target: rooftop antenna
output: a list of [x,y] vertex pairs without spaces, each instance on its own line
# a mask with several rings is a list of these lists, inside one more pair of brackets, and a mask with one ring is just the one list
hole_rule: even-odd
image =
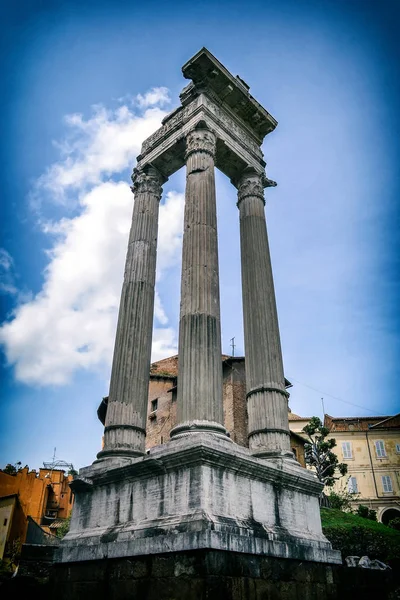
[[235,354],[235,347],[236,347],[234,343],[235,337],[234,337],[230,339],[232,350],[232,355],[234,358]]
[[322,407],[323,413],[323,419],[325,415],[324,401],[324,398],[321,398]]
[[75,470],[74,469],[73,464],[60,459],[56,459],[56,446],[54,449],[53,458],[51,462],[43,462],[44,468],[50,470],[50,477],[53,470],[62,470],[67,472]]

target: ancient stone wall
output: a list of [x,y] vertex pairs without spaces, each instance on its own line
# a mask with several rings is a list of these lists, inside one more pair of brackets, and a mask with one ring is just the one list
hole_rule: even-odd
[[224,416],[224,424],[232,439],[236,443],[243,446],[248,446],[248,423],[246,405],[246,381],[244,364],[244,360],[239,357],[236,361],[233,357],[224,361],[223,366],[223,394]]
[[392,575],[388,572],[370,571],[286,559],[204,550],[205,551],[179,553],[109,560],[106,566],[100,560],[76,565],[72,571],[68,566],[56,565],[54,570],[58,580],[57,598],[61,600],[73,598],[77,600],[101,600],[131,598],[145,598],[149,600],[187,600],[191,598],[198,600],[263,600],[267,598],[279,600],[337,600],[366,600],[370,598],[388,599],[393,587]]

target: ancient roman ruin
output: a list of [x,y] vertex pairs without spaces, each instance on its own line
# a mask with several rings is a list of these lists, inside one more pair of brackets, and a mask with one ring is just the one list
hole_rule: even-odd
[[[207,549],[327,563],[342,562],[322,533],[318,499],[322,487],[314,475],[294,461],[289,442],[288,409],[277,313],[264,207],[264,189],[277,185],[267,177],[261,145],[265,136],[274,130],[278,122],[249,94],[249,87],[241,78],[232,76],[205,47],[183,66],[183,76],[191,81],[180,95],[181,105],[164,119],[160,128],[144,142],[132,178],[135,198],[118,322],[102,451],[92,465],[82,469],[73,483],[75,502],[70,532],[63,541],[58,562],[64,564]],[[172,430],[170,441],[145,453],[145,434],[153,318],[159,206],[164,182],[181,167],[186,167],[186,181],[179,334],[179,366],[177,397],[178,425]],[[240,231],[243,308],[245,340],[249,449],[231,442],[223,425],[219,275],[217,237],[215,167],[227,175],[237,191]]]

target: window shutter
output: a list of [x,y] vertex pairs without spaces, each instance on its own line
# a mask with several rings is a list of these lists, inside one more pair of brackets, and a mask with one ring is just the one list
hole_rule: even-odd
[[349,479],[348,484],[348,492],[351,493],[358,493],[358,491],[357,480],[355,476],[351,476]]
[[342,450],[343,458],[348,459],[352,458],[352,449],[351,442],[342,442]]
[[383,492],[386,493],[384,492],[388,493],[393,492],[391,477],[386,475],[384,476],[382,476]]
[[383,441],[381,440],[377,440],[376,442],[375,440],[376,455],[378,458],[385,457],[386,455],[385,446]]

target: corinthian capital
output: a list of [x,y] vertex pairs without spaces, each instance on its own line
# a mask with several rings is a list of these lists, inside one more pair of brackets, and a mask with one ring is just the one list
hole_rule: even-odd
[[265,176],[264,174],[251,171],[242,175],[238,182],[238,204],[245,198],[250,196],[259,198],[265,203],[264,196]]
[[151,167],[144,170],[134,169],[131,179],[132,179],[133,185],[131,189],[134,194],[141,193],[149,193],[155,195],[161,200],[163,179],[159,172],[155,168]]
[[186,158],[191,154],[195,152],[204,152],[209,154],[214,157],[216,149],[216,138],[214,134],[210,131],[206,129],[197,129],[190,131],[186,138]]

